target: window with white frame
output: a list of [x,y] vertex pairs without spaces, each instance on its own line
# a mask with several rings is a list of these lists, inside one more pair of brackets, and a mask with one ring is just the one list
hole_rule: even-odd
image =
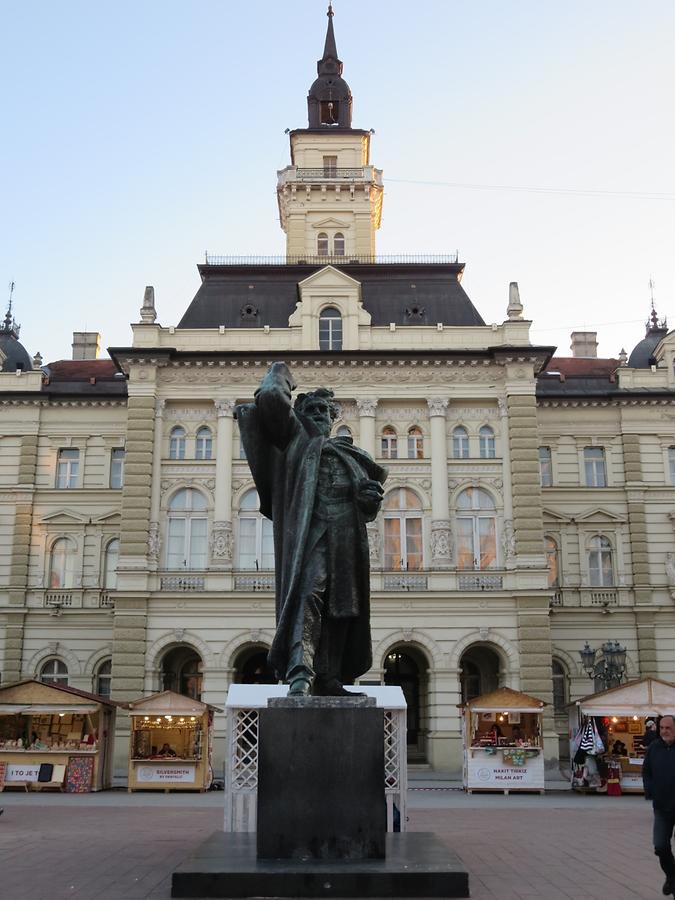
[[94,687],[94,692],[102,697],[109,698],[111,695],[112,669],[112,660],[109,658],[100,663],[96,671]]
[[319,318],[319,349],[326,351],[338,351],[342,350],[343,335],[342,324],[342,317],[338,309],[331,307],[327,307],[321,311]]
[[65,663],[61,660],[57,658],[51,658],[42,665],[39,674],[39,680],[44,683],[54,685],[59,685],[68,686],[68,669]]
[[240,569],[263,570],[274,570],[274,547],[272,522],[261,514],[258,494],[255,489],[251,489],[242,496],[239,507],[238,565]]
[[55,540],[51,547],[49,562],[49,576],[48,581],[49,589],[71,589],[74,584],[74,578],[76,551],[76,547],[73,541],[66,537]]
[[608,538],[603,535],[595,535],[589,542],[588,562],[589,566],[589,579],[591,587],[610,587],[614,585],[613,559],[612,546]]
[[124,474],[125,448],[114,448],[111,452],[110,473],[109,486],[113,489],[121,489],[123,485]]
[[457,499],[456,521],[457,525],[457,566],[461,569],[477,569],[481,570],[495,567],[497,563],[496,511],[494,502],[490,494],[480,488],[470,487],[461,492]]
[[324,177],[329,178],[334,178],[337,174],[337,167],[338,157],[335,155],[323,155],[323,167]]
[[181,460],[185,458],[186,446],[186,433],[184,428],[180,426],[176,426],[170,431],[169,452],[169,459]]
[[395,430],[392,426],[387,426],[382,430],[381,443],[381,456],[385,459],[397,459],[397,435]]
[[329,248],[328,236],[327,233],[322,232],[317,235],[317,256],[328,256]]
[[585,482],[586,486],[593,487],[603,487],[607,486],[607,479],[605,459],[605,451],[603,447],[585,447],[583,452],[584,458]]
[[421,430],[418,426],[413,426],[408,431],[407,442],[408,458],[413,459],[419,459],[423,458],[423,435]]
[[200,460],[208,460],[212,458],[212,432],[208,427],[204,426],[198,429],[195,442],[195,459]]
[[423,566],[423,518],[421,502],[415,492],[407,488],[397,488],[388,492],[383,500],[384,520],[384,561],[385,569],[396,571],[405,570],[421,570]]
[[78,488],[80,485],[80,453],[79,449],[69,448],[65,448],[58,451],[56,478],[56,488],[61,489]]
[[109,590],[114,590],[117,586],[117,570],[119,559],[119,555],[120,543],[119,539],[115,538],[108,542],[105,548],[104,559],[103,584],[104,589]]
[[540,477],[540,485],[543,487],[547,487],[552,486],[553,482],[552,463],[552,459],[551,448],[542,445],[538,450]]
[[469,438],[467,430],[462,426],[457,426],[453,431],[452,439],[453,453],[453,458],[469,458]]
[[168,511],[167,568],[197,570],[206,568],[207,558],[207,506],[205,498],[199,491],[189,488],[185,488],[178,491],[171,499]]
[[492,459],[496,456],[494,431],[490,426],[484,425],[479,430],[479,447],[480,457],[484,459]]
[[338,232],[334,234],[333,245],[333,255],[338,256],[345,256],[345,238],[343,233]]
[[669,476],[670,480],[670,484],[675,485],[675,447],[669,447],[668,452]]
[[545,536],[545,547],[548,575],[548,588],[558,588],[560,581],[558,544],[551,536]]

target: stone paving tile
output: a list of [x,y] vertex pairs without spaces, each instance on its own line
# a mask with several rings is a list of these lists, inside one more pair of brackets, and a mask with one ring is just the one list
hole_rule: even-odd
[[[478,800],[468,809],[462,797],[448,797],[445,808],[409,809],[409,829],[417,831],[431,831],[459,855],[470,874],[472,900],[656,900],[661,896],[661,872],[651,849],[651,809],[642,801],[613,803],[601,797],[594,806],[575,807],[565,800],[558,809],[551,798],[542,798],[540,807]],[[114,805],[106,803],[63,804],[44,794],[44,802],[22,805],[20,796],[10,798],[0,822],[0,899],[10,900],[169,900],[171,871],[222,823],[221,806],[196,798],[194,806],[125,805],[117,798]]]

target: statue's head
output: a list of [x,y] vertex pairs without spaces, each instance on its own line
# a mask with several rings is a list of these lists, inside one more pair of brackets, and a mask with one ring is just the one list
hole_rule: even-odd
[[305,394],[300,394],[296,397],[294,408],[298,414],[312,421],[323,435],[329,437],[333,421],[338,417],[338,408],[333,400],[334,395],[332,390],[324,388],[319,388],[315,391]]

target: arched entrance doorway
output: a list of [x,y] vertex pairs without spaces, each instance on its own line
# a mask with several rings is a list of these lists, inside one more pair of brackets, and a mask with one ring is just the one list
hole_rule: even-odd
[[425,762],[427,757],[428,712],[428,663],[420,651],[410,645],[404,644],[393,647],[386,655],[384,662],[384,685],[401,686],[407,705],[407,753],[409,762]]
[[500,659],[496,651],[485,645],[477,644],[466,649],[460,660],[462,702],[467,701],[497,689],[499,685]]
[[234,682],[245,684],[277,684],[277,679],[267,660],[268,648],[262,645],[248,646],[240,652],[235,659],[234,666]]
[[161,667],[162,689],[176,692],[196,700],[201,700],[203,676],[203,662],[198,653],[191,647],[187,645],[180,645],[172,648],[163,657]]

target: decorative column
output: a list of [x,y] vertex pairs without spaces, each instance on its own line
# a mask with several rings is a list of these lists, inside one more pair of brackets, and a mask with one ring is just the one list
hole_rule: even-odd
[[429,409],[431,438],[432,509],[431,538],[432,567],[438,569],[449,569],[452,564],[452,534],[449,516],[448,470],[446,425],[446,412],[449,400],[442,398],[432,398],[427,401]]
[[[359,433],[359,441],[361,448],[367,451],[371,456],[375,457],[375,417],[378,400],[373,398],[356,399],[356,405],[360,416]],[[376,520],[366,524],[369,546],[369,551],[371,570],[381,569],[382,565],[380,523]]]
[[217,417],[216,478],[214,519],[210,542],[211,566],[217,568],[231,568],[233,555],[232,502],[232,465],[233,443],[233,417],[235,401],[219,399],[214,401]]
[[147,550],[149,566],[154,570],[158,569],[161,543],[159,524],[161,493],[161,469],[163,434],[163,415],[166,401],[162,399],[155,402],[155,424],[153,444],[153,459],[151,497],[151,519],[148,533]]

